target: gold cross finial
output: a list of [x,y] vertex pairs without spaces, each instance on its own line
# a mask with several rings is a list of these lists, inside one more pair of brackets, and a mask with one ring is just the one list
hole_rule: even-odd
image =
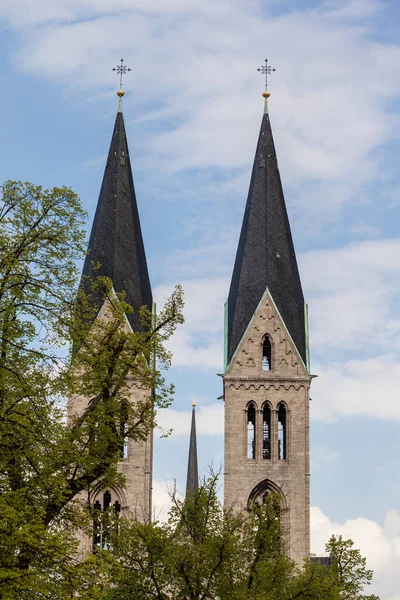
[[117,91],[117,95],[119,98],[119,112],[123,111],[122,110],[122,99],[125,93],[124,92],[122,88],[123,82],[123,75],[132,70],[124,64],[124,60],[122,57],[120,63],[116,68],[111,69],[115,72],[120,75],[120,88],[118,92]]

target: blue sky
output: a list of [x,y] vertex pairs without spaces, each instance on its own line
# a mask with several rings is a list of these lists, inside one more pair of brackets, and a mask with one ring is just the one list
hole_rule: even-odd
[[274,0],[169,0],[13,0],[0,0],[1,112],[0,178],[29,180],[44,186],[69,185],[80,195],[92,221],[117,108],[117,78],[111,70],[123,56],[132,70],[126,78],[124,111],[144,237],[152,282],[159,304],[176,282],[182,283],[187,293],[186,323],[170,344],[176,358],[169,376],[177,388],[175,406],[160,417],[162,424],[175,430],[169,439],[156,440],[154,485],[157,507],[166,503],[166,486],[176,476],[180,490],[184,489],[191,401],[198,401],[199,449],[201,472],[223,460],[221,384],[223,304],[227,296],[261,117],[263,81],[257,70],[267,55],[277,70],[270,80],[270,113],[290,219],[310,315],[313,382],[312,391],[312,540],[314,552],[320,552],[332,530],[354,538],[376,572],[376,589],[383,600],[400,600],[400,308],[400,180],[398,172],[400,109],[400,49],[398,43],[400,5],[393,0],[278,1]]

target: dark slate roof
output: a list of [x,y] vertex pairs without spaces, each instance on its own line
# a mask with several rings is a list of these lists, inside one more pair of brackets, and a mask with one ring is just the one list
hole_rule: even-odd
[[89,252],[86,257],[82,274],[85,291],[89,292],[89,285],[87,277],[93,278],[93,265],[100,262],[100,268],[95,274],[110,277],[116,292],[126,292],[125,300],[135,309],[135,313],[127,316],[134,330],[141,329],[138,316],[138,309],[144,305],[152,309],[152,296],[133,180],[123,116],[122,112],[118,112],[116,119],[106,166],[88,246]]
[[269,114],[264,114],[261,126],[249,190],[228,299],[228,365],[263,295],[268,288],[290,334],[306,365],[306,348],[304,300],[283,192],[270,123]]
[[186,496],[192,497],[199,485],[198,468],[197,453],[196,430],[195,413],[195,409],[193,406],[192,415],[190,442],[189,448],[188,469],[187,473]]
[[317,557],[319,556],[314,556],[310,557],[311,562],[317,563],[324,566],[329,567],[333,566],[332,565],[332,560],[331,556]]

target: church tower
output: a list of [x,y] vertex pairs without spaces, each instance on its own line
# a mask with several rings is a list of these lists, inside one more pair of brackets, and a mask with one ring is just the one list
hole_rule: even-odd
[[[122,108],[122,97],[124,93],[121,88],[118,93],[120,100],[103,179],[89,241],[88,250],[82,273],[82,285],[86,292],[91,295],[98,311],[96,319],[107,319],[107,303],[91,291],[91,283],[97,276],[105,276],[112,280],[114,292],[125,292],[125,301],[133,307],[135,313],[127,315],[126,326],[134,331],[143,330],[138,315],[140,307],[146,306],[153,311],[153,302],[134,186]],[[126,516],[133,516],[142,521],[151,520],[152,504],[152,479],[153,439],[151,434],[143,441],[127,440],[117,469],[125,476],[126,483],[124,488],[95,489],[89,499],[91,506],[100,511],[112,506]],[[87,406],[87,398],[77,396],[70,399],[68,407],[70,417],[81,415]],[[130,402],[136,402],[146,399],[152,391],[130,382]],[[102,539],[101,529],[93,537],[93,548],[106,546],[106,541]],[[89,551],[91,547],[91,540],[82,540],[83,548]]]
[[244,216],[228,299],[225,308],[225,361],[224,384],[225,416],[225,504],[245,509],[262,500],[270,490],[281,495],[283,525],[289,555],[299,563],[309,552],[309,392],[310,380],[308,352],[307,315],[285,203],[268,111],[268,92],[265,92],[265,105]]

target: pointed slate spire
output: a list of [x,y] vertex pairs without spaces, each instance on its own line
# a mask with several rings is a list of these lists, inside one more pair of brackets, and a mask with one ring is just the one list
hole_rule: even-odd
[[[134,314],[127,316],[134,331],[141,329],[138,313],[141,306],[145,305],[152,309],[152,295],[138,211],[122,110],[118,110],[105,171],[89,242],[89,253],[86,257],[83,270],[83,284],[86,292],[90,292],[89,280],[98,275],[110,277],[116,292],[126,291],[125,299],[135,310]],[[100,263],[100,268],[94,272],[94,265]]]
[[195,412],[195,403],[193,403],[191,429],[189,450],[188,467],[187,476],[186,493],[186,497],[193,497],[194,494],[199,485],[198,469],[197,452],[196,429]]
[[269,114],[265,113],[262,120],[249,191],[227,304],[227,365],[230,362],[267,288],[272,297],[304,363],[307,365],[305,321],[305,305],[279,171],[270,122]]

